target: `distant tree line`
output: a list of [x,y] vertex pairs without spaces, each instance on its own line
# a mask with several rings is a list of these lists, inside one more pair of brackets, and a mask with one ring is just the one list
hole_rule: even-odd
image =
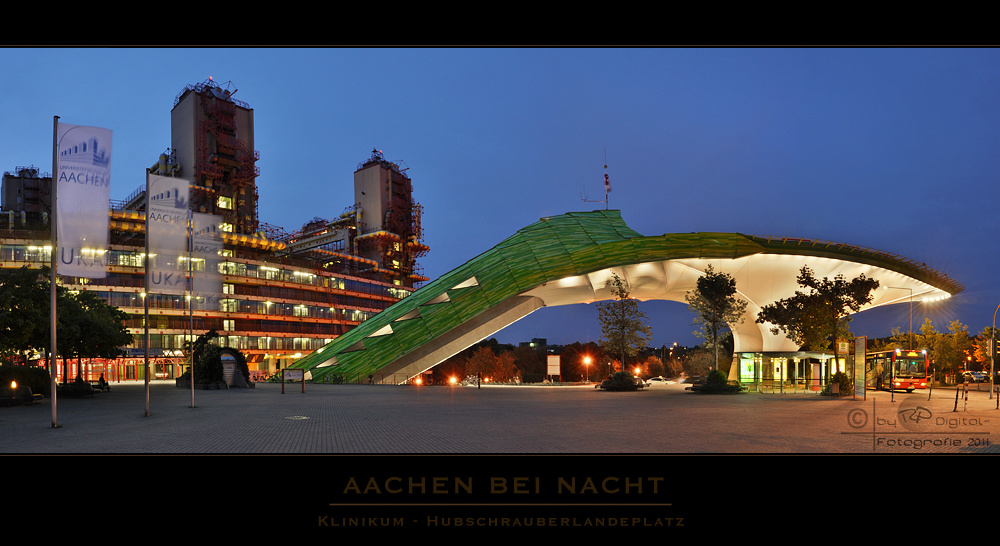
[[[665,346],[658,348],[646,347],[627,359],[624,367],[619,355],[609,354],[596,342],[577,342],[561,345],[537,346],[504,344],[493,338],[480,342],[439,364],[430,371],[434,384],[447,384],[452,376],[458,380],[475,381],[478,373],[483,380],[502,383],[521,382],[539,382],[547,379],[547,355],[560,355],[560,374],[552,379],[564,382],[599,381],[619,371],[627,371],[645,378],[660,376],[677,378],[682,372],[691,375],[706,375],[711,366],[713,351],[703,347]],[[721,351],[732,353],[731,338],[729,343],[722,343]]]

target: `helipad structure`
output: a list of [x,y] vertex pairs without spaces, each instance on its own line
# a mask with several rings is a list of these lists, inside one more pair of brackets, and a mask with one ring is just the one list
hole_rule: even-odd
[[848,280],[862,274],[881,282],[872,302],[863,309],[884,305],[946,298],[962,290],[963,286],[939,272],[896,255],[849,245],[800,239],[758,237],[734,233],[690,233],[644,236],[632,230],[615,210],[563,214],[539,220],[410,295],[296,363],[292,367],[310,369],[314,381],[335,376],[398,384],[406,381],[541,307],[595,302],[614,298],[608,284],[614,273],[626,281],[631,297],[643,300],[659,299],[682,302],[709,265],[734,277],[739,296],[749,302],[743,324],[733,326],[735,360],[731,376],[760,378],[780,371],[782,364],[795,362],[802,372],[798,377],[826,375],[828,356],[800,353],[798,346],[782,335],[772,335],[768,325],[754,322],[761,307],[795,293],[797,272],[807,264],[819,278],[843,274]]

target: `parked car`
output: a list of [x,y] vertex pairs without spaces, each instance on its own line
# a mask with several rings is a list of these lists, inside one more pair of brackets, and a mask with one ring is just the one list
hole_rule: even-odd
[[[601,382],[602,383],[594,387],[603,390],[611,390],[613,386],[613,380],[609,377]],[[642,378],[638,377],[633,377],[633,379],[637,388],[641,389],[647,386],[646,382]]]
[[674,384],[676,381],[667,380],[661,376],[657,376],[659,377],[654,377],[647,380],[646,385],[648,387],[654,387],[665,386],[669,384]]
[[980,372],[976,371],[968,371],[963,374],[963,379],[969,382],[978,383],[988,381],[987,377]]

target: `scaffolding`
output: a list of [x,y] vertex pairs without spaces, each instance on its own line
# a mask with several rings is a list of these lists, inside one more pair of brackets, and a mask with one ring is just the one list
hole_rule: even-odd
[[[237,137],[237,106],[249,109],[233,100],[229,90],[225,90],[210,81],[192,88],[199,98],[203,116],[198,122],[194,174],[196,178],[192,200],[193,208],[200,211],[221,214],[236,233],[250,234],[258,231],[258,194],[255,182],[260,173],[256,163],[259,159],[259,153],[250,149],[245,142]],[[220,195],[231,199],[229,208],[217,207]]]

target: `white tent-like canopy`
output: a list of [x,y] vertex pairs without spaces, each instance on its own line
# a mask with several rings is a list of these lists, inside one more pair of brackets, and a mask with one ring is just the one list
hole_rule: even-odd
[[771,325],[755,323],[756,318],[762,307],[793,294],[797,290],[804,290],[796,282],[800,269],[807,264],[818,278],[833,278],[839,274],[850,280],[861,275],[878,280],[880,285],[873,295],[874,300],[861,311],[882,305],[910,302],[911,294],[914,302],[935,300],[950,297],[948,292],[902,273],[881,267],[847,260],[803,255],[762,253],[731,259],[689,258],[637,264],[607,269],[588,274],[564,278],[527,291],[524,295],[537,296],[548,306],[595,302],[614,298],[608,284],[614,273],[626,281],[631,297],[641,300],[665,300],[685,303],[685,293],[694,289],[698,279],[710,265],[714,271],[731,275],[736,281],[738,296],[748,302],[742,325],[733,325],[734,352],[795,352],[799,347],[782,334],[774,335],[770,332]]

